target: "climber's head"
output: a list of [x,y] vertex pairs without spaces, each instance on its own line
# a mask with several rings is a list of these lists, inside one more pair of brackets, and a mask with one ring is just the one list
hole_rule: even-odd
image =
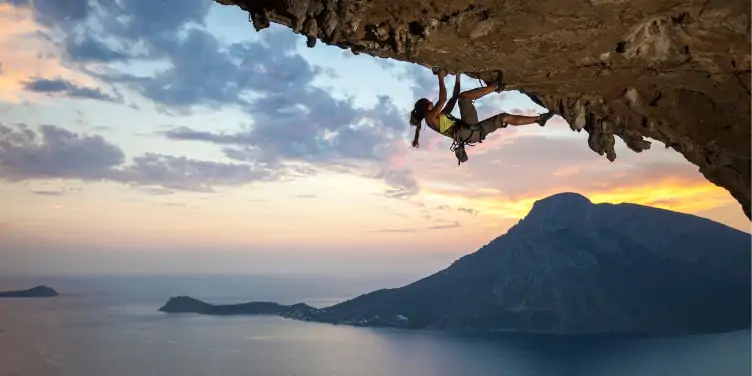
[[414,126],[418,126],[425,117],[427,112],[433,109],[433,104],[428,98],[422,98],[415,102],[414,109],[411,111],[410,124]]

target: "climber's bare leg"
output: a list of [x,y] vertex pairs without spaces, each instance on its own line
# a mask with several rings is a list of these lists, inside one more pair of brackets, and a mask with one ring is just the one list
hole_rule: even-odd
[[527,116],[517,115],[504,114],[502,117],[502,121],[507,124],[515,126],[519,126],[537,123],[540,117],[541,116]]
[[503,113],[493,116],[480,122],[480,124],[483,128],[486,134],[489,134],[501,128],[505,128],[509,125],[516,126],[521,126],[536,123],[541,126],[545,126],[546,122],[552,118],[553,114],[551,111],[543,114],[535,116],[511,115],[512,114]]

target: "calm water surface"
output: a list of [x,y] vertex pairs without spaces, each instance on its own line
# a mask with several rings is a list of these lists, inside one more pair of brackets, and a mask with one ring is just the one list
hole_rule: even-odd
[[65,295],[50,299],[0,299],[0,375],[148,376],[152,375],[347,376],[403,375],[408,376],[528,376],[551,375],[616,376],[649,376],[750,375],[750,331],[742,331],[723,334],[658,338],[612,337],[563,337],[508,335],[488,336],[382,329],[359,328],[293,321],[274,317],[215,317],[195,315],[168,315],[156,311],[170,296],[185,294],[216,303],[256,300],[272,300],[288,303],[303,301],[321,307],[382,287],[398,287],[416,277],[224,277],[79,277],[0,280],[0,290],[47,284]]

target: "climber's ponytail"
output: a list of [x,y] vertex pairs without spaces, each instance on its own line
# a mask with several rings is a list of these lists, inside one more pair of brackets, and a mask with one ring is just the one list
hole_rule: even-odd
[[425,118],[426,114],[428,110],[429,100],[425,98],[422,98],[415,102],[414,108],[411,112],[410,118],[410,122],[411,126],[415,126],[416,128],[413,142],[412,143],[413,147],[418,147],[418,141],[420,133],[421,127],[421,123]]
[[425,117],[428,110],[428,106],[430,102],[427,98],[422,98],[416,101],[414,105],[414,109],[411,111],[410,124],[414,126],[418,126]]

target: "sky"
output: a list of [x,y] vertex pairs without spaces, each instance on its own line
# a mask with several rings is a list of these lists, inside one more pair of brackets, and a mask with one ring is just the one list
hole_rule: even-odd
[[[0,273],[30,274],[189,273],[430,273],[475,250],[506,231],[528,212],[535,200],[563,191],[579,192],[595,202],[630,202],[699,215],[748,232],[749,224],[738,203],[725,190],[710,183],[679,154],[654,141],[651,150],[634,154],[617,138],[617,160],[612,163],[588,149],[586,132],[574,132],[558,115],[547,124],[505,128],[490,135],[484,143],[468,148],[469,162],[458,167],[448,139],[423,128],[420,149],[410,148],[409,110],[418,97],[437,97],[436,77],[421,66],[358,54],[320,43],[307,49],[304,37],[276,25],[256,33],[242,9],[201,0],[121,0],[0,0]],[[481,118],[504,112],[532,115],[546,111],[517,91],[490,94],[476,102]],[[477,87],[479,82],[462,76],[462,89]],[[455,77],[445,80],[450,91]]]

